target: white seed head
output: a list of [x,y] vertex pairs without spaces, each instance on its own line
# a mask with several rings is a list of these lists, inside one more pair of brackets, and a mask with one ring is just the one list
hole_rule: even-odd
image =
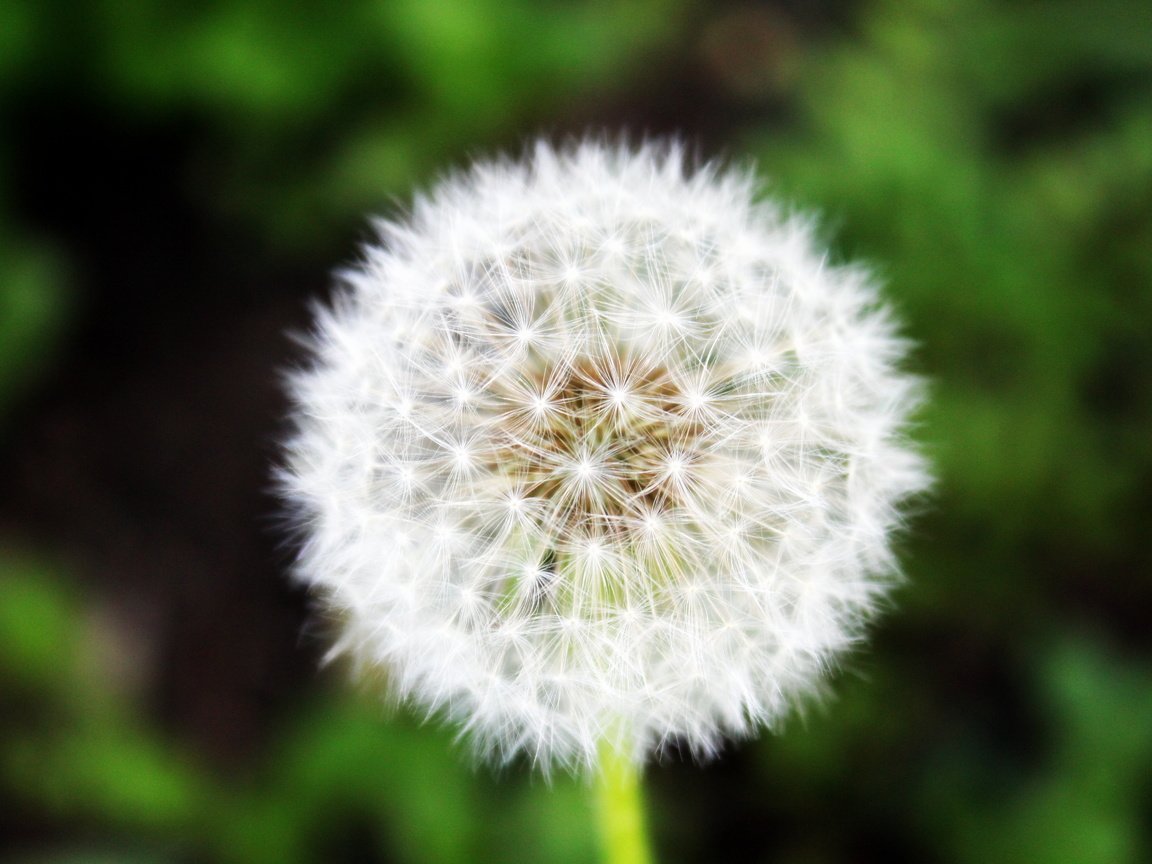
[[361,664],[384,668],[395,694],[458,721],[484,755],[504,760],[524,751],[543,766],[590,764],[605,738],[640,760],[672,742],[709,755],[726,735],[744,735],[785,715],[851,643],[892,583],[895,566],[888,541],[902,501],[928,484],[924,462],[902,436],[919,384],[896,368],[905,348],[866,273],[828,265],[806,222],[756,199],[757,183],[749,171],[688,170],[677,146],[613,147],[589,141],[559,152],[541,144],[525,161],[484,163],[440,183],[403,221],[379,223],[379,245],[369,247],[315,327],[315,365],[293,377],[297,426],[281,477],[305,535],[298,572],[343,622],[339,649]]

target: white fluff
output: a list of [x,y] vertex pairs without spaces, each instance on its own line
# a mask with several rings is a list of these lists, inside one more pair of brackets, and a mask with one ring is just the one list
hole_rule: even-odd
[[407,220],[378,223],[379,241],[343,279],[344,288],[316,324],[314,366],[293,377],[297,425],[281,480],[305,535],[298,573],[342,620],[341,652],[386,674],[395,694],[456,719],[485,756],[503,760],[525,752],[544,767],[590,765],[604,740],[641,760],[672,742],[709,755],[726,735],[745,735],[784,716],[861,631],[896,572],[888,540],[903,500],[928,485],[924,462],[901,434],[920,390],[916,379],[896,369],[905,348],[866,273],[827,264],[808,223],[754,200],[758,186],[751,173],[687,168],[676,145],[631,149],[588,141],[559,152],[541,143],[526,161],[480,163],[417,199]]

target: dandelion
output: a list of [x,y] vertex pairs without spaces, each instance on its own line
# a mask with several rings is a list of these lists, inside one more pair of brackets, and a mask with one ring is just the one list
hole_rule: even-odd
[[305,530],[298,572],[343,622],[337,650],[370,667],[384,667],[396,695],[455,720],[482,754],[501,761],[525,753],[542,766],[595,767],[607,752],[632,765],[671,745],[713,755],[724,739],[774,725],[820,684],[824,671],[854,642],[894,580],[890,540],[903,501],[926,486],[926,468],[903,434],[919,385],[896,367],[906,349],[865,271],[828,264],[807,221],[760,200],[752,173],[710,167],[690,171],[678,146],[613,147],[587,141],[560,152],[542,144],[524,162],[487,162],[443,181],[402,220],[378,223],[379,243],[369,247],[315,327],[315,365],[293,377],[297,426],[282,479]]

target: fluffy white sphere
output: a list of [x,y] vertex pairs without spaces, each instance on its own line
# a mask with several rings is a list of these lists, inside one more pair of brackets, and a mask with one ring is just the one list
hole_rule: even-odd
[[394,693],[459,721],[484,754],[503,760],[523,751],[545,766],[591,764],[605,739],[639,760],[672,741],[709,754],[725,735],[742,735],[782,717],[858,635],[896,571],[888,542],[902,501],[927,485],[924,463],[901,435],[918,392],[917,381],[896,368],[905,348],[864,271],[828,265],[806,221],[785,217],[776,205],[756,202],[757,184],[750,173],[687,169],[676,146],[615,147],[589,142],[559,152],[540,144],[525,162],[486,162],[444,181],[402,221],[379,223],[379,245],[369,247],[315,327],[315,365],[293,377],[297,430],[290,443],[282,482],[304,529],[299,572],[342,620],[341,650],[365,665],[384,668]]

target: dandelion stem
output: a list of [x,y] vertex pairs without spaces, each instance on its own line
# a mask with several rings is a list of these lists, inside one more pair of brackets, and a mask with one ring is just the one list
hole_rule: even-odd
[[610,744],[606,744],[600,747],[599,769],[596,779],[596,809],[604,864],[651,864],[652,860],[645,824],[642,787],[641,767],[637,766],[629,756]]

